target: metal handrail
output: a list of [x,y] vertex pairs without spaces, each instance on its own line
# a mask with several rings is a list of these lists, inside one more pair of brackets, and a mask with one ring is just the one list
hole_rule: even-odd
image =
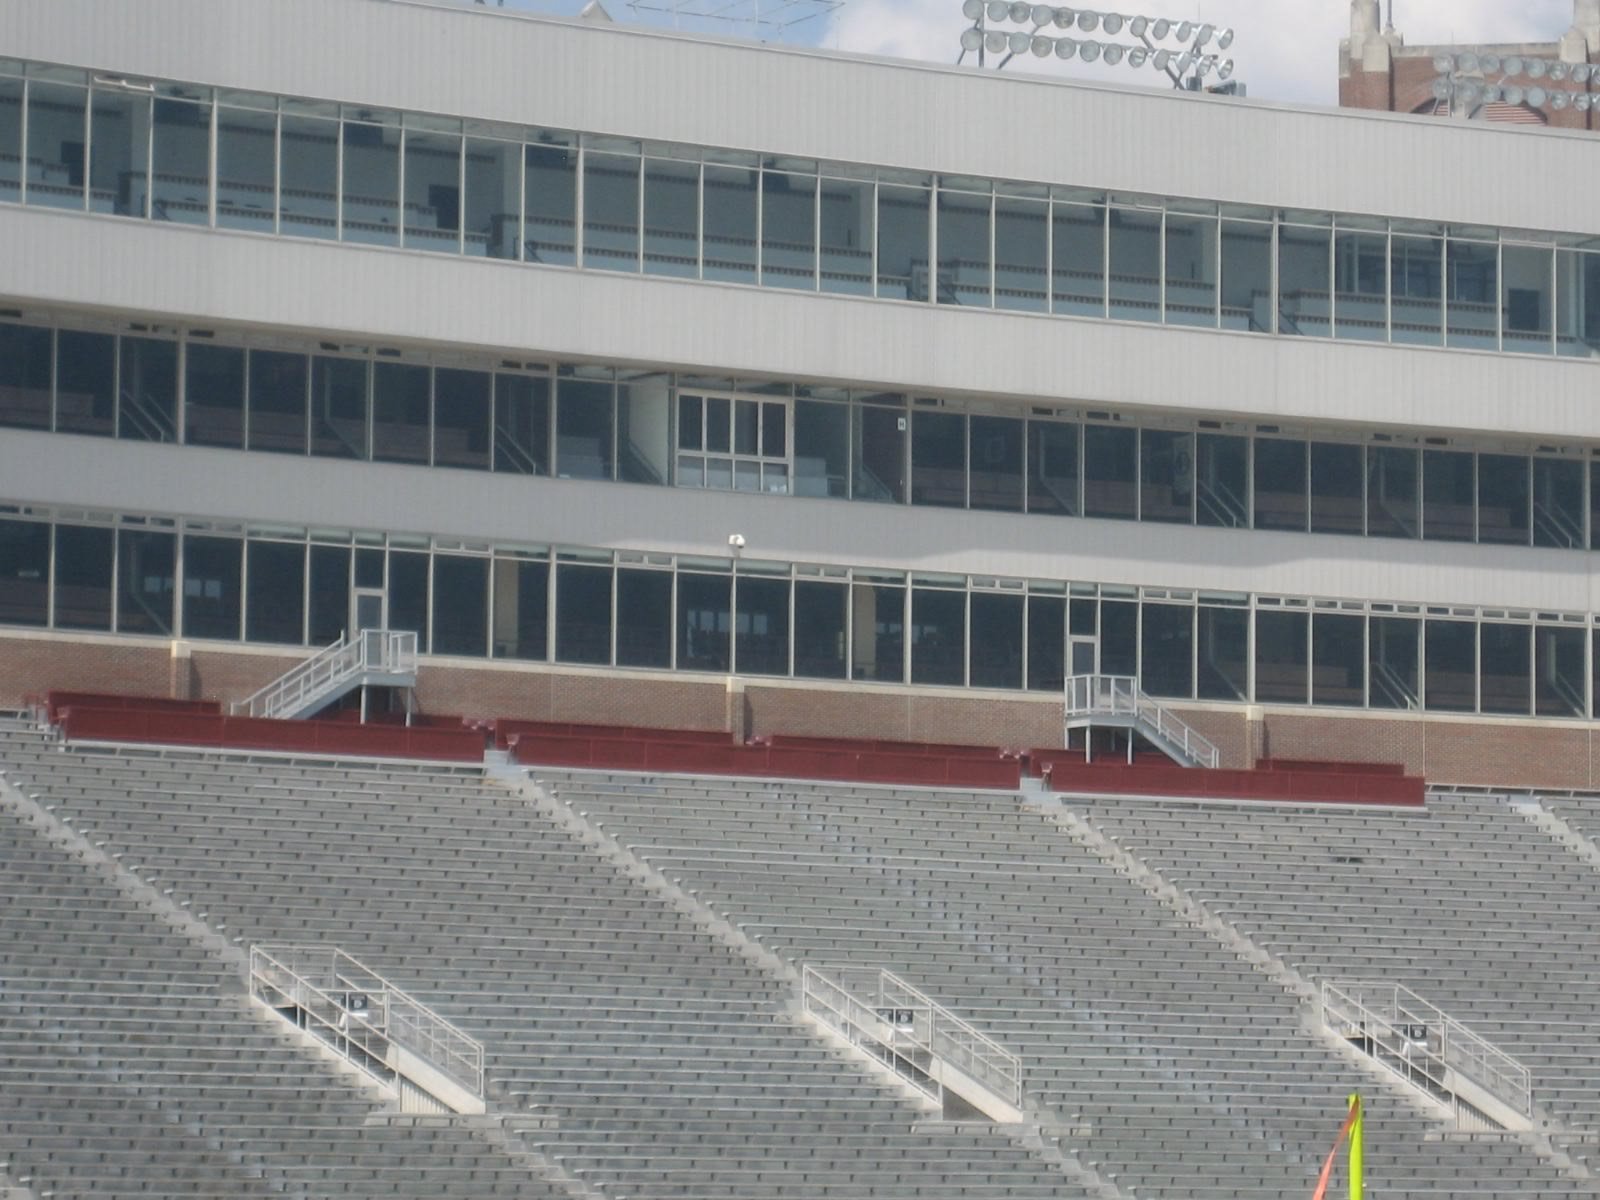
[[314,697],[340,683],[368,672],[400,674],[416,672],[418,636],[415,632],[363,628],[352,641],[343,634],[333,643],[250,696],[232,706],[234,714],[270,718],[297,710]]
[[[484,1093],[484,1051],[482,1043],[351,956],[334,946],[263,943],[251,946],[249,968],[251,993],[271,1004],[267,990],[280,995],[341,1038],[361,1045],[364,1052],[381,1061],[386,1045],[402,1046],[481,1098]],[[338,997],[358,992],[369,1000],[368,1016],[352,1012]]]
[[1180,747],[1187,758],[1201,766],[1214,769],[1220,763],[1220,752],[1217,746],[1140,689],[1134,677],[1094,674],[1071,676],[1066,680],[1066,717],[1128,716],[1169,742]]
[[[1352,1031],[1376,1049],[1384,1050],[1430,1081],[1442,1085],[1446,1068],[1490,1093],[1520,1115],[1531,1120],[1533,1113],[1531,1069],[1411,990],[1397,983],[1366,981],[1324,981],[1321,999],[1324,1024],[1348,1037]],[[1425,1034],[1421,1039],[1410,1036],[1420,1030]]]

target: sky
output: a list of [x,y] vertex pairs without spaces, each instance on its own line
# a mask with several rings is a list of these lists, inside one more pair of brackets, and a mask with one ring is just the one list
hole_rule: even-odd
[[[1329,105],[1337,102],[1337,45],[1349,30],[1349,0],[1148,0],[1152,7],[1127,7],[1120,11],[1178,19],[1195,18],[1237,30],[1231,54],[1236,61],[1235,78],[1244,81],[1252,98]],[[942,63],[955,62],[960,31],[971,23],[961,15],[961,0],[847,0],[834,13],[791,27],[784,40],[864,53]],[[1554,41],[1571,26],[1573,0],[1393,0],[1395,26],[1408,44]],[[1025,57],[1005,68],[1135,85],[1165,86],[1150,66],[1136,72],[1125,65],[1114,68]],[[666,0],[602,0],[615,19],[627,23],[671,24],[657,10]],[[508,7],[574,13],[583,0],[505,0]],[[741,12],[771,11],[784,0],[714,0]],[[751,25],[718,29],[736,36],[749,36]],[[1104,0],[1092,0],[1109,12],[1117,7]]]

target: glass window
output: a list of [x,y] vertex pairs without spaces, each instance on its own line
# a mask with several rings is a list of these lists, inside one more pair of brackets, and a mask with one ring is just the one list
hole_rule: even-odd
[[379,360],[373,367],[373,459],[381,461],[427,464],[430,459],[430,371],[427,367]]
[[110,630],[112,623],[113,531],[105,528],[58,525],[55,530],[54,624],[56,628]]
[[1201,606],[1198,610],[1197,696],[1201,699],[1238,701],[1247,699],[1250,655],[1249,644],[1249,610],[1242,608]]
[[306,355],[251,349],[248,360],[249,402],[249,449],[305,454],[307,449],[307,399],[308,359]]
[[1130,427],[1089,424],[1084,427],[1083,467],[1084,481],[1084,512],[1086,516],[1131,519],[1137,518],[1138,430]]
[[940,186],[937,196],[938,281],[936,296],[938,303],[984,307],[991,305],[992,275],[990,252],[991,242],[991,197],[953,190]]
[[446,368],[434,370],[434,465],[486,470],[490,464],[490,402],[491,376],[488,372]]
[[389,115],[367,120],[364,112],[362,120],[345,120],[342,124],[342,155],[341,237],[348,241],[391,246],[398,244],[400,220],[400,131],[397,118]]
[[790,584],[788,579],[741,576],[737,582],[736,665],[739,673],[783,676],[789,673]]
[[908,186],[880,183],[878,187],[878,237],[877,296],[894,299],[924,300],[928,298],[928,266],[930,231],[930,188],[926,186]]
[[731,577],[726,575],[703,575],[684,572],[677,575],[677,668],[683,670],[726,672],[730,669],[731,597]]
[[1365,673],[1367,655],[1365,645],[1365,617],[1319,612],[1314,615],[1312,625],[1312,703],[1318,705],[1361,707],[1366,700]]
[[817,183],[815,176],[794,174],[765,170],[762,174],[762,240],[761,283],[766,286],[811,289],[816,286],[816,238],[815,234]]
[[436,654],[482,657],[488,653],[488,584],[490,559],[482,557],[436,554],[433,559],[433,593],[431,651]]
[[391,551],[388,559],[387,624],[391,630],[417,632],[420,652],[428,652],[429,556],[425,553]]
[[794,674],[799,677],[837,679],[846,678],[846,612],[849,590],[843,583],[797,580],[794,585]]
[[1582,464],[1578,461],[1536,457],[1533,461],[1533,539],[1535,545],[1562,548],[1581,548],[1585,545],[1584,528],[1584,481]]
[[86,92],[84,88],[35,80],[29,84],[27,115],[27,203],[69,209],[83,209],[85,193]]
[[[620,380],[618,386],[618,474],[621,481],[662,485],[667,482],[671,456],[670,423],[670,377],[665,374],[645,374],[632,379]],[[768,464],[765,491],[787,492],[787,470],[780,464]],[[782,437],[770,438],[773,454],[783,455]],[[783,405],[771,405],[779,410],[781,427]]]
[[525,196],[524,257],[528,262],[570,266],[576,262],[576,180],[578,151],[563,144],[530,144],[525,147]]
[[241,637],[243,542],[239,539],[188,536],[184,541],[184,592],[182,628],[185,637],[237,640]]
[[1160,279],[1161,273],[1162,213],[1112,207],[1110,211],[1110,264],[1109,279],[1110,317],[1128,320],[1159,321],[1161,317]]
[[1254,489],[1255,527],[1259,529],[1291,530],[1302,531],[1307,528],[1308,504],[1307,444],[1302,441],[1259,437],[1255,442]]
[[1554,252],[1552,248],[1506,245],[1502,247],[1501,269],[1503,294],[1501,300],[1504,324],[1502,347],[1505,351],[1545,354],[1554,353]]
[[245,637],[247,641],[297,645],[302,643],[305,608],[306,548],[303,544],[252,540],[247,545],[246,561],[247,597],[245,612]]
[[1137,675],[1138,647],[1138,603],[1101,601],[1099,615],[1100,638],[1098,648],[1101,673],[1132,677]]
[[871,296],[873,289],[873,262],[875,219],[874,190],[871,182],[824,178],[820,181],[819,204],[821,290],[832,293]]
[[934,411],[917,411],[913,413],[912,444],[912,501],[917,504],[960,508],[966,505],[966,418],[963,414]]
[[1444,311],[1443,264],[1443,238],[1436,236],[1405,236],[1395,233],[1390,240],[1391,338],[1396,343],[1437,346],[1443,344]]
[[858,402],[853,408],[854,424],[852,483],[852,497],[856,499],[902,503],[905,498],[905,438],[908,419],[901,400],[900,406],[892,407]]
[[635,154],[591,153],[584,158],[584,266],[593,268],[636,272],[639,268],[640,158]]
[[1420,622],[1413,619],[1375,616],[1370,619],[1368,637],[1369,705],[1374,708],[1413,710],[1420,708],[1419,664]]
[[1202,433],[1196,437],[1196,512],[1199,525],[1230,528],[1249,526],[1248,439],[1240,436]]
[[904,682],[904,614],[905,588],[897,585],[857,583],[853,586],[852,641],[852,677],[858,680],[898,683]]
[[1279,225],[1279,332],[1283,334],[1325,337],[1331,333],[1331,229],[1290,225]]
[[244,442],[245,349],[190,341],[185,350],[185,443],[242,449]]
[[1478,458],[1478,541],[1486,543],[1528,545],[1530,540],[1530,459],[1520,455],[1480,454]]
[[354,562],[354,586],[358,589],[376,589],[383,588],[385,583],[385,554],[382,549],[362,547],[356,551]]
[[1049,307],[1048,260],[1048,202],[1041,197],[1037,199],[997,196],[994,215],[995,307],[1006,310],[1045,312]]
[[1372,446],[1367,449],[1367,531],[1369,536],[1412,538],[1419,536],[1419,458],[1417,450],[1397,447]]
[[1166,218],[1165,237],[1165,319],[1167,323],[1203,327],[1216,327],[1218,292],[1217,286],[1218,224],[1216,218],[1202,218],[1169,213]]
[[0,201],[17,202],[20,198],[20,185],[22,177],[21,144],[23,83],[20,78],[0,76]]
[[153,105],[151,218],[206,226],[210,220],[209,191],[210,187],[211,105],[207,102],[175,97],[156,97]]
[[547,659],[549,566],[546,562],[506,559],[496,559],[494,565],[494,589],[493,598],[494,632],[493,652],[496,657],[525,660],[542,661]]
[[461,206],[462,137],[457,133],[412,128],[404,131],[404,190],[402,209],[405,244],[407,248],[455,253],[460,249]]
[[1561,355],[1591,357],[1600,347],[1600,253],[1571,250],[1557,250],[1556,352]]
[[1080,512],[1079,493],[1079,425],[1072,423],[1029,421],[1028,426],[1028,512],[1076,515]]
[[170,636],[174,629],[174,582],[176,538],[174,534],[122,529],[118,536],[118,573],[117,628],[119,632]]
[[0,425],[25,428],[50,429],[51,423],[52,332],[47,328],[0,323]]
[[1491,243],[1465,241],[1451,237],[1446,248],[1447,288],[1447,345],[1492,350],[1497,348],[1500,291],[1497,281],[1497,246]]
[[994,416],[974,415],[969,419],[970,505],[974,509],[1021,512],[1024,506],[1024,422],[1019,419]]
[[850,410],[846,404],[799,400],[794,405],[794,432],[793,489],[796,495],[843,498],[848,494],[849,466]]
[[670,668],[672,661],[672,599],[673,577],[670,571],[621,569],[617,573],[616,663],[620,666]]
[[0,520],[0,623],[11,625],[46,626],[49,618],[49,578],[51,527],[48,523]]
[[643,184],[644,232],[644,269],[646,273],[692,278],[699,274],[699,164],[645,158]]
[[329,646],[348,630],[350,622],[350,590],[351,552],[348,547],[312,545],[310,549],[309,616],[309,641],[314,646]]
[[911,679],[913,683],[958,686],[964,682],[966,597],[964,592],[914,588],[912,592]]
[[1193,696],[1193,670],[1195,609],[1188,605],[1153,604],[1147,603],[1142,606],[1140,686],[1149,694],[1160,697],[1189,699]]
[[1347,340],[1384,341],[1387,337],[1388,248],[1386,234],[1376,231],[1341,229],[1334,234],[1335,282],[1335,337]]
[[177,346],[174,342],[124,336],[119,343],[121,350],[117,436],[124,439],[165,442],[177,440]]
[[971,624],[969,678],[971,686],[1017,690],[1023,687],[1023,638],[1025,597],[1021,594],[1007,594],[988,591],[973,591],[970,600],[970,618]]
[[494,378],[494,446],[493,469],[498,472],[538,475],[547,475],[550,469],[550,380],[542,377],[497,373]]
[[1470,621],[1427,620],[1425,634],[1425,703],[1428,710],[1473,712],[1476,708],[1476,626]]
[[1424,483],[1423,492],[1423,536],[1433,540],[1472,541],[1474,537],[1474,455],[1428,449],[1423,454]]
[[519,145],[507,141],[468,137],[464,144],[464,166],[465,195],[462,205],[463,245],[467,255],[511,259],[519,258],[520,219],[519,214],[521,181],[518,174]]
[[1027,656],[1028,660],[1027,688],[1039,691],[1061,691],[1065,683],[1065,631],[1066,601],[1059,597],[1043,595],[1029,595],[1028,602]]
[[759,172],[754,169],[707,164],[704,168],[704,279],[743,283],[755,283],[757,266],[758,194]]
[[56,336],[56,427],[58,431],[111,436],[114,432],[116,409],[115,398],[116,340],[112,335],[61,329]]
[[1106,207],[1100,204],[1085,205],[1055,202],[1052,208],[1052,308],[1055,313],[1103,317],[1106,311]]
[[312,360],[311,453],[322,456],[363,459],[368,457],[368,364],[367,360],[318,356]]
[[[98,90],[91,94],[89,186],[90,209],[95,212],[140,217],[148,216],[148,167],[151,127],[151,97]],[[268,195],[268,227],[269,231],[271,199]],[[200,192],[203,221],[204,188]],[[158,180],[157,194],[164,189]],[[30,159],[36,157],[30,147]]]
[[1221,224],[1221,320],[1222,328],[1267,333],[1273,330],[1272,293],[1273,227],[1269,224],[1225,219]]
[[1480,711],[1485,713],[1527,715],[1531,710],[1531,674],[1532,626],[1486,622],[1480,625]]
[[556,595],[556,660],[563,662],[606,665],[611,661],[612,568],[560,563],[557,568]]
[[1364,531],[1364,469],[1362,448],[1355,445],[1312,443],[1310,447],[1310,528],[1314,532],[1361,536]]
[[1308,613],[1260,610],[1256,614],[1255,697],[1258,702],[1304,704],[1308,699]]
[[561,478],[612,479],[614,386],[610,381],[563,376],[559,381],[557,395],[557,473]]
[[1146,429],[1141,434],[1140,519],[1145,521],[1188,524],[1194,522],[1194,434]]
[[[338,123],[331,119],[291,113],[287,104],[281,119],[280,144],[280,230],[283,234],[328,239],[338,236]],[[360,209],[358,204],[352,210],[352,216]]]
[[1538,716],[1581,717],[1586,713],[1585,694],[1585,630],[1577,628],[1538,627],[1535,632],[1535,711]]
[[[217,120],[217,223],[219,227],[272,233],[275,222],[277,155],[277,116],[274,112],[219,106]],[[96,164],[99,156],[97,133],[95,155]]]

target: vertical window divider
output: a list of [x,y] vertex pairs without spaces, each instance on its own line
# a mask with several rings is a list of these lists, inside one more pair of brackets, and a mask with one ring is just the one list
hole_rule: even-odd
[[56,574],[58,555],[56,534],[59,526],[53,515],[48,528],[48,549],[46,579],[46,628],[54,628],[56,624],[55,604],[56,600]]
[[[78,208],[84,212],[90,211],[91,173],[93,162],[92,130],[94,90],[91,77],[84,89],[84,106],[82,136],[83,153],[81,161],[83,178]],[[153,189],[153,159],[147,159],[150,172],[147,176],[149,187]],[[21,174],[26,174],[26,160],[22,160],[19,166]],[[154,114],[152,109],[152,128]]]
[[343,224],[345,201],[345,176],[344,165],[346,137],[345,133],[346,121],[341,107],[339,114],[336,119],[336,152],[335,175],[335,239],[342,241],[344,236]]
[[[1046,238],[1044,271],[1046,294],[1044,311],[1048,314],[1055,314],[1054,266],[1054,231],[1055,225],[1054,210],[1056,201],[1052,191],[1047,191],[1044,204]],[[1026,658],[1024,664],[1024,686],[1027,681]],[[1027,495],[1025,477],[1024,486],[1024,497]]]
[[1167,237],[1169,214],[1167,207],[1163,204],[1158,225],[1158,276],[1157,283],[1158,305],[1158,322],[1164,324],[1167,320],[1167,256],[1168,252]]
[[19,118],[21,125],[19,133],[19,203],[24,205],[28,203],[29,183],[27,165],[29,161],[29,143],[31,78],[25,75],[22,81],[21,102],[19,112]]
[[[516,217],[516,246],[512,261],[523,262],[526,251],[526,218],[527,202],[528,142],[515,142],[517,149],[517,185],[518,201]],[[495,391],[491,382],[491,394]],[[491,413],[494,405],[491,400]]]
[[282,192],[282,103],[279,99],[275,104],[273,119],[274,123],[273,140],[273,231],[275,236],[281,235]]
[[1504,253],[1505,245],[1503,233],[1498,233],[1496,240],[1496,264],[1495,287],[1491,302],[1495,313],[1496,333],[1496,351],[1503,353],[1506,316],[1504,299],[1506,294],[1504,270]]
[[[210,89],[209,155],[208,184],[208,227],[214,230],[217,226],[217,206],[220,169],[219,150],[219,109],[217,89]],[[241,603],[241,622],[243,608]]]
[[428,412],[428,463],[431,468],[437,466],[437,373],[437,368],[431,365],[427,368],[429,383]]
[[[927,200],[928,206],[928,235],[925,249],[927,280],[925,304],[937,304],[938,292],[938,235],[940,176],[931,174]],[[908,647],[910,640],[908,636],[905,640]]]
[[814,176],[813,201],[813,231],[812,250],[813,260],[812,267],[813,277],[811,291],[821,291],[820,279],[822,250],[821,237],[821,212],[823,189],[821,168],[820,163]]
[[1385,222],[1384,244],[1385,252],[1384,266],[1385,292],[1385,343],[1393,343],[1394,247],[1394,236],[1391,222]]
[[[705,163],[703,157],[696,164],[696,204],[695,279],[704,280],[705,206]],[[675,473],[676,455],[672,455],[669,474]],[[675,425],[675,405],[668,405],[671,412],[671,422]]]
[[[1269,333],[1276,336],[1279,332],[1281,303],[1279,290],[1280,286],[1280,247],[1281,211],[1274,209],[1270,232],[1271,249],[1269,278],[1271,319]],[[1252,447],[1252,468],[1253,466],[1253,445]],[[1253,481],[1253,468],[1251,475]]]
[[59,352],[58,348],[59,328],[53,324],[49,332],[50,361],[49,408],[49,427],[52,432],[58,432],[58,404],[57,400],[59,387]]
[[187,443],[186,415],[187,405],[187,363],[188,339],[186,335],[181,335],[175,340],[174,347],[175,354],[174,409],[175,421],[173,443],[181,445]]
[[[457,136],[457,156],[458,160],[457,187],[457,255],[465,254],[465,232],[467,221],[467,182],[466,169],[467,139],[464,121],[460,126]],[[402,207],[401,219],[404,220],[404,212]],[[492,624],[490,630],[492,636]]]
[[993,309],[997,308],[997,231],[998,203],[996,186],[991,185],[989,192],[988,236],[988,308]]
[[396,213],[397,221],[396,230],[398,247],[407,248],[406,194],[408,146],[411,130],[405,125],[405,117],[402,113],[399,118],[397,156],[397,204]]
[[642,144],[636,162],[635,195],[636,199],[635,230],[635,274],[643,274],[645,233],[645,165],[647,158]]

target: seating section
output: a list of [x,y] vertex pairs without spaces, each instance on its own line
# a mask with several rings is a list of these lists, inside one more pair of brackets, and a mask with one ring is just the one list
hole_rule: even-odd
[[[1311,979],[1392,979],[1411,988],[1521,1060],[1534,1073],[1536,1101],[1569,1126],[1600,1142],[1600,1016],[1592,997],[1600,951],[1600,873],[1568,852],[1500,797],[1432,795],[1425,811],[1357,811],[1320,808],[1165,805],[1128,799],[1086,805],[1087,818],[1121,845]],[[1593,801],[1571,801],[1597,825],[1600,811]]]
[[[792,988],[745,961],[507,790],[466,768],[258,758],[220,752],[65,747],[15,727],[0,733],[0,763],[76,826],[158,879],[157,886],[242,941],[291,940],[337,943],[485,1042],[492,1105],[503,1111],[532,1106],[546,1127],[522,1134],[588,1184],[616,1200],[910,1197],[1082,1197],[1070,1178],[993,1127],[928,1122],[923,1107],[878,1084],[794,1022]],[[69,1157],[96,1140],[79,1127],[56,1150]],[[166,977],[166,944],[151,948],[149,974]],[[18,858],[34,852],[20,831],[9,840]],[[75,952],[55,965],[62,978],[75,978]],[[85,1081],[89,1062],[74,1062],[69,1080]],[[183,1162],[201,1172],[198,1145]],[[407,1187],[400,1195],[449,1194]]]
[[[1204,933],[1183,922],[1013,795],[940,793],[662,779],[538,770],[563,800],[791,962],[890,967],[1022,1055],[1030,1097],[1050,1107],[1073,1133],[1065,1143],[1135,1196],[1190,1200],[1308,1196],[1349,1090],[1369,1096],[1368,1171],[1373,1195],[1413,1198],[1594,1194],[1592,1186],[1565,1179],[1516,1138],[1442,1136],[1428,1114],[1381,1086],[1305,1030],[1295,1001]],[[1241,823],[1261,818],[1259,809],[1241,810]],[[1281,891],[1304,897],[1303,879]]]

